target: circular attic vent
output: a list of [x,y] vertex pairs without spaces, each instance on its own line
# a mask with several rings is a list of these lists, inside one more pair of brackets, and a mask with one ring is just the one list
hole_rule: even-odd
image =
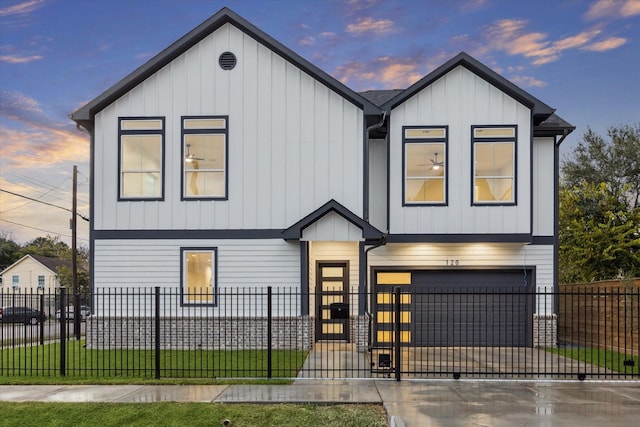
[[237,60],[235,55],[231,52],[225,52],[220,55],[219,60],[219,64],[222,69],[226,70],[230,70],[234,68],[236,64]]

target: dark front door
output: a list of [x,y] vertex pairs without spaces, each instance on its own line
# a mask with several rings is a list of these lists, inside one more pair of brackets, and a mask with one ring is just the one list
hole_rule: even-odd
[[317,313],[316,319],[316,340],[348,340],[348,318],[349,314],[348,295],[348,275],[349,273],[348,262],[318,262],[316,276],[316,295],[315,293]]

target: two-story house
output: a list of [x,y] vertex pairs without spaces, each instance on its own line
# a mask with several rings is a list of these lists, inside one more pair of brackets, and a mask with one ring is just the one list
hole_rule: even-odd
[[[558,146],[574,128],[554,114],[553,109],[463,52],[405,90],[356,93],[228,9],[223,9],[73,114],[71,119],[91,133],[91,265],[93,290],[111,287],[181,287],[185,293],[178,309],[216,315],[231,310],[216,298],[222,290],[242,286],[300,289],[299,307],[291,315],[310,318],[315,340],[351,340],[371,314],[377,344],[393,341],[390,291],[393,287],[460,294],[455,304],[427,302],[418,296],[403,299],[401,338],[406,345],[458,345],[473,339],[476,345],[532,345],[535,319],[549,319],[555,310],[549,298],[534,298],[516,307],[510,298],[472,298],[467,290],[505,289],[532,293],[556,286]],[[467,332],[436,333],[479,303],[502,315],[492,320],[470,319]],[[504,337],[482,336],[483,322],[504,323]],[[345,303],[351,322],[331,318],[331,303]],[[190,298],[195,290],[205,293]]]

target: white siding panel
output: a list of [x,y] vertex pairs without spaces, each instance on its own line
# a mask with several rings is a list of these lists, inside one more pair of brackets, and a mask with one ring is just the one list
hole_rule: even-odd
[[369,178],[369,207],[370,223],[381,231],[387,230],[387,149],[385,140],[369,140],[369,167],[370,171]]
[[[362,167],[363,119],[361,110],[264,46],[231,25],[226,24],[119,99],[96,116],[96,163],[96,214],[94,224],[96,229],[285,229],[332,198],[357,214],[362,214]],[[229,176],[228,201],[181,201],[181,151],[180,118],[184,115],[229,115]],[[165,141],[165,200],[158,202],[118,202],[117,175],[117,118],[123,116],[140,116],[158,115],[166,118]],[[237,66],[231,71],[222,70],[217,64],[218,55],[231,50],[237,57]]]
[[358,241],[363,240],[361,229],[334,212],[331,212],[312,224],[303,231],[301,240],[306,241]]
[[[495,233],[501,234],[530,233],[531,227],[530,128],[530,110],[463,67],[458,67],[393,110],[391,117],[390,142],[390,232],[400,234],[447,233],[456,234]],[[449,125],[448,156],[448,206],[436,207],[402,206],[403,171],[402,166],[402,128],[406,125]],[[518,125],[517,156],[517,206],[471,206],[472,163],[471,142],[471,125]]]
[[96,288],[117,287],[179,287],[181,283],[180,272],[180,247],[216,247],[218,259],[218,288],[226,287],[279,285],[298,286],[300,281],[299,252],[299,245],[296,241],[291,243],[279,240],[159,240],[96,240],[95,245],[94,280]]
[[552,236],[554,233],[554,191],[553,193],[555,172],[554,163],[554,158],[555,144],[553,138],[535,138],[533,145],[533,205],[534,209],[533,216],[533,234],[540,236]]

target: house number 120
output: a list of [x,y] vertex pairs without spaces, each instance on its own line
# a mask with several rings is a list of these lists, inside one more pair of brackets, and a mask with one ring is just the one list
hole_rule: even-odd
[[458,266],[459,264],[459,260],[457,259],[450,259],[446,261],[446,262],[448,266]]

